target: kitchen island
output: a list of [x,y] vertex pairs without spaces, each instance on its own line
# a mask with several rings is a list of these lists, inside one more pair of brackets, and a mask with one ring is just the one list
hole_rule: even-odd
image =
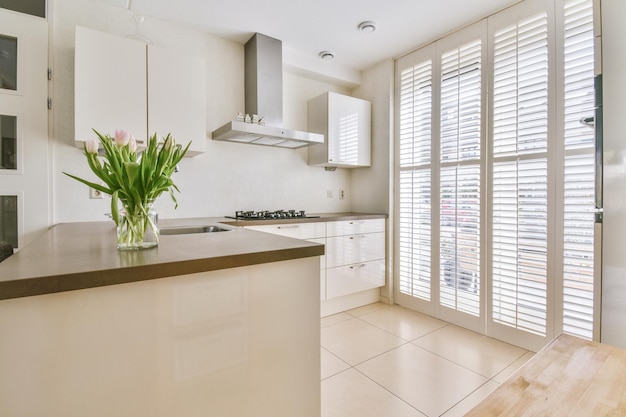
[[[122,253],[115,248],[115,232],[111,222],[58,224],[44,236],[0,264],[0,415],[15,416],[211,416],[316,416],[320,415],[319,257],[324,251],[323,245],[239,228],[224,232],[161,236],[157,249]],[[176,224],[214,223],[220,219],[177,220]]]

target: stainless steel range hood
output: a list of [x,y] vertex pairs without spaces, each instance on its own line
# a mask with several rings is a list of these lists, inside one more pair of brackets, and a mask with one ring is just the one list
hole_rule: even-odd
[[212,132],[213,140],[227,141],[288,148],[298,148],[324,142],[324,135],[287,129],[282,127],[283,104],[282,95],[282,41],[257,33],[245,44],[245,113],[251,116],[255,114],[262,118],[265,124],[249,123],[233,120]]

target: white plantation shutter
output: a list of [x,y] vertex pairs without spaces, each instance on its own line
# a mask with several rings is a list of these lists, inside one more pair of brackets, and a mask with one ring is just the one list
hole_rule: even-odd
[[594,54],[593,9],[592,0],[567,0],[564,7],[564,161],[563,288],[563,331],[572,334],[589,339],[593,338],[594,260],[594,163],[595,141],[593,129],[580,123],[581,118],[594,116]]
[[441,100],[440,131],[441,161],[478,160],[480,156],[481,122],[481,40],[476,40],[460,47],[443,53],[441,59]]
[[440,214],[440,305],[479,317],[481,311],[480,304],[480,190],[480,167],[476,165],[446,167],[441,169],[440,190],[441,203]]
[[542,336],[546,334],[547,262],[547,162],[545,158],[504,162],[495,162],[493,169],[493,242],[492,267],[493,281],[492,285],[493,321]]
[[431,164],[432,118],[432,62],[427,60],[418,64],[410,65],[400,72],[399,103],[400,107],[399,118],[399,162],[400,166],[399,181],[399,277],[399,289],[401,293],[429,301],[431,297]]
[[561,330],[586,338],[594,337],[598,317],[594,317],[594,131],[579,120],[593,116],[594,95],[593,74],[594,65],[592,0],[526,0],[396,61],[397,89],[397,159],[399,239],[398,303],[535,351]]
[[405,294],[425,300],[430,300],[431,284],[431,180],[430,170],[408,170],[400,172],[400,229],[399,233],[400,269],[399,275],[400,291]]
[[494,36],[493,51],[493,108],[492,249],[492,318],[494,322],[545,337],[547,330],[547,213],[548,209],[547,192],[548,181],[547,162],[548,118],[548,22],[546,13],[541,13],[497,31]]
[[445,51],[441,55],[440,144],[440,180],[439,189],[440,211],[440,228],[439,247],[440,268],[439,281],[440,305],[477,317],[481,314],[480,297],[480,192],[481,170],[480,166],[482,97],[481,72],[482,43],[480,38]]

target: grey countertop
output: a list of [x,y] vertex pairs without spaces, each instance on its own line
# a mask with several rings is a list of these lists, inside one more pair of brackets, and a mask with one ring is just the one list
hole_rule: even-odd
[[[111,221],[101,222],[63,223],[54,226],[40,238],[23,248],[19,252],[0,263],[0,300],[104,286],[231,268],[323,255],[324,245],[236,227],[226,232],[173,235],[162,235],[157,248],[135,251],[117,251],[115,229]],[[220,223],[232,226],[241,226],[259,224],[276,224],[278,221],[239,221],[221,218],[172,219],[160,221],[159,227],[212,224]],[[292,220],[288,222],[330,221],[385,217],[387,216],[349,213],[321,214],[319,218]]]

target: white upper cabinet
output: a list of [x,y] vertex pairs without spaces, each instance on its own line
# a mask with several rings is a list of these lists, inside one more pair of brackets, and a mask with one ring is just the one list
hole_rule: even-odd
[[97,138],[94,129],[101,133],[113,135],[116,129],[123,129],[132,133],[145,146],[147,118],[146,45],[140,42],[82,27],[76,27],[75,40],[75,135],[76,145],[82,149],[84,141]]
[[160,137],[171,133],[178,143],[186,145],[190,140],[189,156],[195,155],[206,151],[206,105],[205,60],[199,57],[182,54],[163,48],[148,44],[148,133],[151,137],[156,132]]
[[371,103],[365,100],[330,92],[328,92],[308,101],[308,130],[314,133],[324,134],[325,138],[324,144],[313,145],[308,148],[308,165],[331,167],[351,168],[371,166]]
[[188,156],[198,155],[206,150],[206,138],[205,62],[202,58],[182,54],[134,40],[81,27],[76,27],[75,52],[75,133],[76,145],[81,149],[85,140],[96,138],[93,128],[104,134],[113,135],[116,129],[124,129],[133,134],[141,145],[146,143],[147,138],[155,133],[161,138],[171,133],[178,143],[184,146],[191,141]]

